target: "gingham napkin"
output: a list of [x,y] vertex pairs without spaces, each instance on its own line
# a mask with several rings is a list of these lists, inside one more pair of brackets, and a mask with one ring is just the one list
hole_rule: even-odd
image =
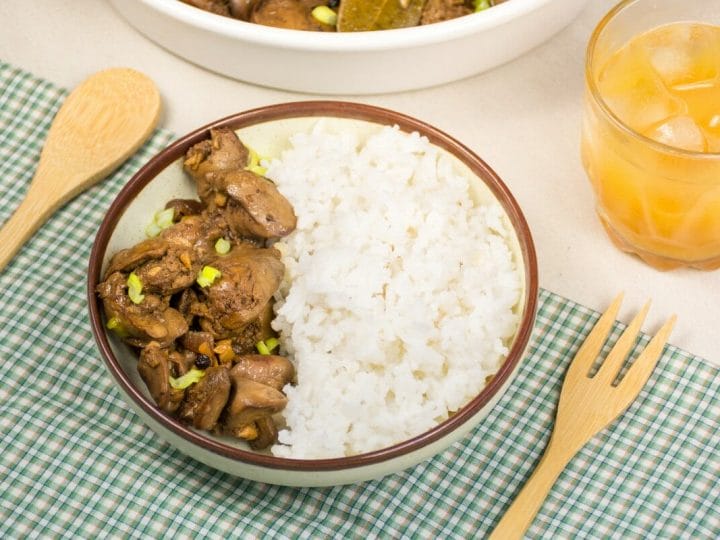
[[[564,371],[598,314],[548,291],[542,291],[534,338],[516,379],[481,427],[437,457],[396,475],[358,485],[319,489],[293,489],[251,482],[216,471],[184,455],[157,438],[121,398],[105,370],[90,333],[85,296],[86,267],[92,241],[109,203],[140,165],[174,138],[162,129],[113,176],[66,205],[28,242],[0,277],[0,538],[47,537],[80,538],[128,537],[133,538],[211,537],[216,538],[478,538],[488,534],[531,473],[548,439]],[[564,470],[526,535],[533,538],[720,537],[720,370],[685,352],[668,346],[650,382],[626,414],[590,442]],[[50,121],[67,92],[12,66],[0,63],[0,223],[6,219],[17,205],[32,176]]]

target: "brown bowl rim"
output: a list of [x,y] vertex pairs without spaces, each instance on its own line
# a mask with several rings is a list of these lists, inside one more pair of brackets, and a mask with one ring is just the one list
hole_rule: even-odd
[[[91,329],[107,368],[128,396],[155,421],[178,436],[213,453],[247,464],[267,468],[310,472],[331,471],[368,466],[403,456],[439,440],[461,426],[485,406],[503,386],[518,364],[530,339],[538,303],[538,274],[536,253],[529,227],[516,200],[499,176],[479,157],[467,147],[446,133],[422,121],[398,112],[366,104],[331,100],[316,100],[284,103],[260,107],[228,116],[205,125],[176,140],[141,167],[112,202],[95,238],[89,261],[87,291]],[[240,449],[223,443],[185,425],[160,410],[134,386],[119,364],[110,347],[102,318],[102,309],[95,290],[101,276],[101,266],[108,243],[117,222],[136,195],[165,168],[183,155],[190,146],[208,137],[208,129],[222,127],[239,129],[264,122],[291,118],[324,116],[363,120],[383,125],[396,125],[405,132],[416,131],[461,160],[486,184],[505,210],[518,237],[525,267],[525,308],[515,339],[505,360],[493,378],[480,393],[454,415],[428,431],[400,443],[378,450],[348,457],[317,459],[300,459],[282,458]]]

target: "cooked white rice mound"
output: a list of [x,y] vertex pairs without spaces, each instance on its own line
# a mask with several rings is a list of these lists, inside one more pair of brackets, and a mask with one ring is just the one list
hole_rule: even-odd
[[312,132],[293,135],[290,148],[269,164],[268,174],[293,205],[298,218],[297,230],[276,246],[282,252],[287,274],[277,295],[275,329],[280,332],[282,345],[297,367],[298,385],[285,387],[289,402],[283,413],[286,423],[272,452],[278,456],[298,458],[331,458],[377,450],[421,434],[467,403],[485,386],[487,376],[495,373],[507,353],[507,346],[519,323],[518,307],[521,295],[521,274],[508,241],[511,231],[499,203],[477,205],[471,200],[468,179],[455,171],[451,159],[418,134],[409,134],[387,127],[363,142],[348,133],[328,133],[320,122]]

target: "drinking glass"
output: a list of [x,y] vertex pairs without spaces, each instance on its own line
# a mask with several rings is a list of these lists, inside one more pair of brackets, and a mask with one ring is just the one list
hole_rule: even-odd
[[[704,151],[690,150],[661,142],[633,129],[614,112],[610,98],[603,94],[601,79],[607,60],[633,37],[659,26],[677,22],[697,22],[720,25],[720,3],[716,0],[624,0],[609,12],[595,30],[588,45],[585,70],[585,98],[581,144],[583,164],[591,182],[596,198],[596,211],[610,238],[620,249],[636,254],[647,263],[659,269],[668,269],[685,266],[708,270],[720,267],[720,146],[720,138],[705,147]],[[637,114],[654,114],[656,103],[638,102]],[[720,128],[720,101],[717,101],[717,123]],[[720,52],[719,48],[717,77],[720,82]]]

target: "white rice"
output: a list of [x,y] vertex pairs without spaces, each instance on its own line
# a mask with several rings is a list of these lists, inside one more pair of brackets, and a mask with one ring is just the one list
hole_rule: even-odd
[[280,332],[282,347],[296,365],[298,384],[284,388],[290,401],[283,413],[286,424],[271,452],[278,456],[298,458],[325,458],[345,456],[380,449],[418,435],[444,420],[478,394],[507,354],[507,345],[517,329],[522,278],[508,240],[511,231],[498,202],[477,205],[471,200],[468,179],[455,171],[451,159],[416,133],[408,134],[386,127],[363,142],[349,133],[330,133],[319,123],[311,133],[299,133],[291,138],[291,148],[269,164],[268,174],[293,205],[298,218],[297,230],[275,246],[282,251],[287,275],[277,295],[275,329]]

